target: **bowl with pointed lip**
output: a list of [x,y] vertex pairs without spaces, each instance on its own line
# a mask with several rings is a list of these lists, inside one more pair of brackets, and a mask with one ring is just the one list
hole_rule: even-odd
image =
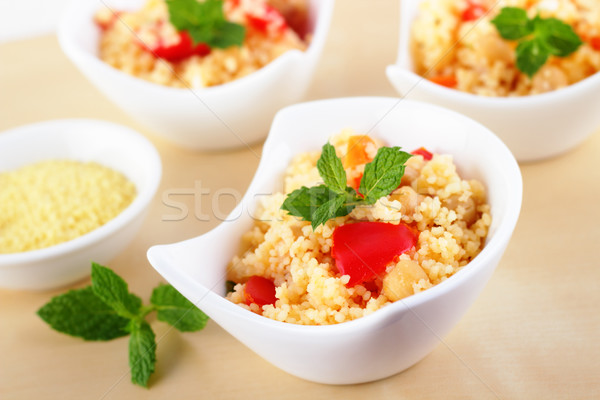
[[122,251],[133,239],[140,229],[161,179],[162,169],[160,157],[154,146],[143,136],[130,128],[100,120],[84,119],[60,119],[25,125],[0,133],[0,172],[11,171],[33,163],[50,160],[70,160],[84,162],[94,162],[122,173],[136,188],[136,196],[131,204],[105,224],[85,234],[68,241],[40,249],[16,253],[0,254],[0,287],[9,289],[46,290],[68,285],[89,276],[91,269],[91,262],[106,263]]
[[[478,123],[452,111],[428,104],[391,98],[359,97],[315,101],[289,107],[279,112],[273,122],[257,172],[244,197],[228,218],[213,230],[203,235],[174,244],[153,246],[148,250],[148,258],[153,267],[179,291],[232,335],[271,363],[296,376],[312,381],[331,384],[349,384],[372,381],[392,375],[409,367],[427,355],[453,327],[473,302],[492,274],[508,243],[518,218],[521,203],[522,181],[518,164],[506,146],[487,129]],[[365,317],[335,325],[319,326],[303,326],[272,320],[249,311],[225,299],[227,266],[238,250],[241,237],[253,224],[253,215],[258,198],[264,194],[282,190],[283,172],[295,154],[318,149],[333,135],[348,127],[358,132],[367,132],[389,144],[410,148],[426,147],[434,152],[452,154],[462,176],[481,180],[486,186],[493,220],[485,246],[474,260],[447,280],[427,290],[391,304]]]
[[172,88],[149,82],[132,76],[108,65],[98,57],[100,30],[93,21],[94,14],[105,5],[118,10],[135,10],[141,8],[145,0],[81,0],[71,2],[59,24],[58,37],[61,48],[67,56],[89,80],[107,97],[134,119],[154,133],[182,147],[198,150],[220,150],[246,146],[266,138],[272,118],[279,109],[301,100],[310,83],[327,36],[335,0],[310,0],[309,25],[312,38],[306,51],[290,50],[260,69],[242,78],[221,85],[198,89]]
[[401,12],[398,50],[396,63],[387,67],[386,72],[389,81],[403,98],[428,102],[452,109],[478,121],[487,127],[500,137],[513,153],[519,162],[535,161],[558,155],[575,147],[600,128],[600,101],[597,94],[600,90],[600,72],[581,81],[561,89],[541,94],[518,97],[486,97],[460,91],[435,84],[415,73],[411,45],[411,26],[419,11],[419,4],[425,0],[401,1]]

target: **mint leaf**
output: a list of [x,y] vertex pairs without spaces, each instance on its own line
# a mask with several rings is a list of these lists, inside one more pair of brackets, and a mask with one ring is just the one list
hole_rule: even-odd
[[92,285],[92,289],[95,295],[122,317],[132,319],[137,317],[140,311],[141,305],[141,299],[135,295],[129,293],[127,284],[123,279],[110,269],[93,262],[91,275]]
[[510,40],[518,40],[534,32],[534,27],[532,21],[529,19],[525,10],[517,7],[504,7],[496,17],[490,22],[495,25],[502,38]]
[[526,41],[519,44],[516,49],[516,64],[518,69],[529,76],[531,78],[546,62],[550,55],[543,42],[539,39],[535,39]]
[[225,48],[236,45],[241,46],[245,36],[246,30],[244,26],[227,21],[223,9],[223,0],[205,0],[200,2],[196,0],[166,0],[171,24],[179,31],[187,31],[193,40],[195,44],[204,43],[211,47],[218,48]]
[[106,341],[127,335],[126,327],[129,320],[118,315],[114,310],[99,299],[93,292],[91,287],[77,290],[71,290],[61,295],[53,297],[49,302],[37,311],[38,316],[57,331],[92,341]]
[[[234,46],[241,46],[244,40],[246,29],[244,26],[227,21],[220,21],[213,24],[210,34],[208,38],[205,33],[200,34],[194,39],[198,42],[208,43],[210,47],[219,48],[226,48]],[[189,31],[191,37],[194,38],[194,27]]]
[[405,169],[405,163],[412,155],[408,153],[401,151],[400,147],[381,147],[372,162],[368,163],[365,167],[363,176],[360,185],[359,191],[364,197],[365,204],[373,204],[380,198],[388,195],[399,186]]
[[337,197],[338,193],[334,192],[324,185],[318,185],[320,186],[306,187],[304,186],[288,194],[281,207],[284,210],[288,211],[289,214],[299,217],[307,221],[311,221],[313,216],[317,209],[330,200]]
[[323,146],[321,155],[317,163],[317,168],[321,177],[328,188],[338,193],[344,193],[347,185],[347,177],[341,160],[337,155],[334,146],[329,143],[327,143]]
[[570,25],[567,24],[556,18],[550,18],[544,19],[537,17],[534,21],[537,36],[542,40],[545,46],[550,52],[553,55],[560,57],[565,57],[576,51],[583,42]]
[[339,210],[343,207],[346,197],[345,195],[341,194],[337,196],[326,202],[316,209],[311,219],[311,223],[313,230],[317,228],[320,225],[337,216]]
[[542,18],[538,15],[533,19],[528,18],[526,10],[514,7],[504,7],[492,21],[502,38],[510,40],[520,40],[516,50],[516,67],[531,78],[547,61],[550,55],[565,57],[576,51],[583,42],[571,26],[556,18]]
[[155,335],[150,326],[147,322],[138,320],[132,320],[128,327],[131,335],[129,341],[129,362],[132,382],[141,386],[147,387],[148,381],[151,375],[155,370],[156,354],[156,348]]
[[185,332],[197,331],[204,328],[208,320],[208,316],[201,311],[175,289],[170,285],[163,284],[154,289],[150,301],[154,306],[157,311],[157,318],[161,321],[168,323],[180,331]]

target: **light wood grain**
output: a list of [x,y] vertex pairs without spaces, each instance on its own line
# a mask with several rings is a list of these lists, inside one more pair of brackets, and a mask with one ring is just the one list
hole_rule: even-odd
[[[89,343],[53,332],[35,314],[36,310],[61,290],[36,293],[0,290],[0,399],[123,399],[144,398],[267,399],[386,398],[403,399],[426,398],[467,399],[600,399],[600,311],[598,248],[600,244],[600,132],[568,154],[546,161],[522,166],[525,187],[522,214],[507,252],[487,287],[463,319],[426,359],[401,374],[373,383],[350,386],[328,386],[306,382],[282,372],[251,352],[211,321],[203,332],[183,335],[154,320],[158,340],[157,369],[148,391],[129,383],[126,338],[106,343]],[[97,92],[62,54],[54,36],[0,45],[0,130],[47,119],[79,117],[99,118],[127,125],[145,133],[159,149],[164,167],[164,177],[145,224],[134,242],[110,264],[146,302],[153,287],[163,279],[146,262],[146,249],[153,244],[173,242],[198,235],[218,225],[219,218],[233,208],[235,200],[224,197],[216,205],[218,213],[213,213],[213,194],[222,187],[244,193],[259,161],[260,145],[229,152],[207,154],[181,150],[149,134]],[[330,36],[307,99],[360,95],[396,95],[384,75],[385,66],[395,61],[398,24],[398,2],[390,0],[341,0],[337,3]],[[166,221],[177,211],[164,204],[161,197],[174,189],[193,189],[197,180],[212,193],[202,197],[201,212],[211,216],[206,222],[194,216],[194,198],[190,194],[171,197],[189,207],[189,216],[179,221]]]

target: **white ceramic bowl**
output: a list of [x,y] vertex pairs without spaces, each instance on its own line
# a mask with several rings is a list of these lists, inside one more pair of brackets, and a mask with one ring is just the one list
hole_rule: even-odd
[[[149,248],[148,257],[154,268],[185,296],[231,334],[267,360],[289,373],[308,380],[332,384],[349,384],[376,380],[400,372],[420,360],[434,348],[466,311],[482,289],[497,265],[515,227],[521,206],[522,182],[519,168],[511,153],[501,141],[483,126],[454,112],[427,104],[390,98],[371,98],[367,97],[326,100],[295,105],[280,111],[275,118],[256,174],[246,194],[225,222],[206,234],[183,242]],[[243,309],[224,298],[227,265],[238,250],[242,234],[253,225],[252,217],[257,197],[282,189],[283,172],[295,154],[319,149],[333,135],[347,127],[381,138],[389,144],[412,149],[424,146],[434,152],[452,154],[461,174],[467,177],[483,180],[487,188],[493,221],[485,247],[471,263],[448,280],[430,289],[397,302],[361,319],[330,326],[302,326],[275,321]]]
[[0,254],[0,287],[11,289],[51,289],[72,283],[89,275],[92,261],[103,264],[109,261],[127,246],[140,228],[149,205],[157,189],[161,176],[161,163],[159,155],[151,143],[140,134],[126,127],[102,121],[81,119],[67,119],[43,122],[16,128],[0,133],[0,172],[10,171],[42,160],[63,159],[82,161],[93,161],[123,173],[136,186],[137,195],[133,202],[115,218],[99,228],[72,240],[43,249],[11,254]]
[[429,102],[449,108],[469,116],[485,125],[503,140],[519,161],[533,161],[557,155],[574,147],[600,128],[600,96],[600,73],[562,89],[543,94],[514,98],[491,98],[462,92],[435,84],[414,73],[412,56],[410,48],[412,22],[416,17],[421,0],[401,1],[401,20],[398,53],[396,64],[387,67],[387,77],[403,98]]
[[288,51],[265,67],[245,77],[223,85],[193,90],[166,87],[133,77],[110,66],[99,59],[98,52],[100,31],[93,21],[94,14],[105,5],[121,10],[137,10],[143,5],[144,0],[74,0],[59,23],[58,38],[63,51],[90,81],[103,93],[132,117],[155,133],[183,147],[202,150],[224,149],[244,146],[263,139],[267,135],[271,120],[279,109],[301,100],[310,82],[326,38],[335,0],[310,0],[310,24],[314,36],[308,49],[304,52],[297,50]]

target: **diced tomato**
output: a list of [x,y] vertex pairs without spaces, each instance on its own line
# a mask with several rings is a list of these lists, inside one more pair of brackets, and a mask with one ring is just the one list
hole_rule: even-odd
[[352,168],[372,161],[366,151],[367,144],[374,144],[373,140],[369,136],[363,135],[356,135],[354,136],[350,136],[348,140],[347,151],[346,155],[342,159],[343,164],[344,168]]
[[359,191],[360,185],[363,175],[364,174],[359,174],[359,175],[352,179],[350,183],[350,186],[355,189],[356,192],[360,195],[361,195]]
[[415,155],[419,155],[423,156],[424,159],[428,161],[432,159],[433,155],[433,154],[423,147],[421,147],[411,152],[411,154]]
[[590,44],[594,50],[600,51],[600,36],[595,36],[590,39]]
[[472,0],[468,0],[467,3],[467,8],[463,12],[461,16],[462,21],[473,21],[478,19],[483,16],[487,12],[486,8],[477,2]]
[[194,55],[204,56],[209,54],[211,50],[209,46],[203,43],[201,43],[194,45],[191,36],[185,31],[179,32],[179,41],[173,44],[164,45],[160,39],[155,46],[147,48],[149,51],[159,58],[174,62],[179,61]]
[[358,222],[350,224],[341,225],[334,230],[333,239],[332,255],[335,260],[338,271],[343,275],[349,275],[350,279],[346,286],[352,287],[358,284],[371,281],[383,275],[387,266],[397,257],[415,246],[419,235],[406,225],[402,224],[397,225],[380,222]]
[[274,8],[266,4],[262,7],[246,11],[246,16],[249,26],[258,31],[264,34],[274,33],[279,34],[283,33],[287,28],[287,23],[283,16]]
[[254,275],[245,283],[244,294],[246,304],[249,305],[255,303],[261,307],[268,304],[275,304],[276,301],[275,288],[274,282],[269,279],[260,276]]
[[454,75],[438,75],[431,77],[429,80],[432,82],[445,87],[452,88],[456,87],[457,83],[457,81]]

